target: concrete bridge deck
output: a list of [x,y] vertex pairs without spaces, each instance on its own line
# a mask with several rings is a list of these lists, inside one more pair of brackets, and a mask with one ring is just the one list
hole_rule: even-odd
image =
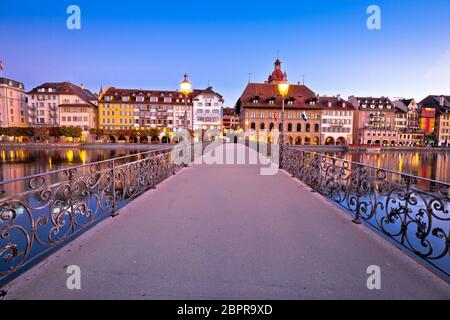
[[[6,299],[280,299],[409,299],[413,298],[436,299],[450,299],[450,289],[446,283],[365,227],[352,224],[350,216],[282,171],[274,176],[260,176],[259,165],[193,165],[137,199],[122,210],[117,218],[106,220],[7,286]],[[66,286],[68,275],[65,269],[69,264],[81,267],[81,290],[68,290]],[[368,290],[366,283],[369,276],[366,272],[369,265],[378,265],[381,269],[381,290]]]

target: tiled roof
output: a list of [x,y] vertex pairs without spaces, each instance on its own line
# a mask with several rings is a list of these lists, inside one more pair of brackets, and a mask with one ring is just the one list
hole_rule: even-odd
[[[246,87],[240,98],[241,104],[243,108],[254,107],[281,108],[282,104],[282,97],[279,92],[277,84],[259,83],[249,83]],[[303,85],[291,85],[288,93],[284,100],[286,101],[285,108],[321,109],[321,107],[317,105],[311,105],[307,102],[315,98],[315,93],[307,87]],[[293,103],[288,104],[289,100]]]
[[319,98],[319,102],[321,106],[325,109],[338,110],[355,110],[355,107],[349,102],[345,100],[338,97],[334,97],[320,96]]
[[[102,92],[98,98],[100,102],[113,103],[127,103],[121,98],[126,97],[129,99],[128,103],[155,103],[160,104],[164,104],[164,98],[172,98],[172,102],[166,104],[178,104],[183,105],[184,103],[185,95],[179,91],[171,90],[158,90],[128,89],[124,89],[120,88],[110,87]],[[192,100],[191,101],[201,94],[212,94],[216,95],[222,99],[222,96],[213,90],[212,87],[209,87],[205,89],[193,89],[192,91],[188,96],[188,100]],[[155,97],[159,98],[157,102],[150,101],[151,97],[155,98]],[[143,98],[143,101],[137,101],[137,97]],[[106,97],[110,97],[110,101],[106,100]],[[176,103],[176,99],[181,100]]]
[[223,115],[226,116],[237,116],[237,113],[235,108],[224,108],[223,111]]
[[408,107],[409,103],[407,104],[404,103],[404,100],[394,100],[393,103],[395,107],[397,112],[400,113],[406,113],[408,111]]
[[[349,100],[354,106],[360,110],[368,110],[375,109],[389,111],[395,111],[395,109],[394,105],[391,100],[387,97],[356,97],[352,96],[348,98],[350,99]],[[374,108],[371,107],[374,106]]]
[[[450,96],[440,95],[430,95],[420,102],[419,105],[423,108],[431,108],[436,109],[437,113],[440,114],[446,112],[446,113],[450,112]],[[443,99],[443,104],[441,107],[441,99]]]
[[194,99],[198,96],[202,94],[212,94],[216,95],[221,99],[223,99],[222,95],[219,94],[213,90],[211,86],[205,89],[206,90],[201,90],[195,89],[193,93],[194,95]]
[[407,107],[415,100],[413,99],[401,99],[400,101]]
[[[98,98],[99,101],[103,103],[151,103],[164,104],[164,98],[170,98],[175,99],[169,104],[177,104],[176,98],[181,100],[177,103],[179,104],[184,104],[183,99],[185,99],[185,95],[178,91],[163,90],[154,90],[132,89],[124,89],[120,88],[110,87],[102,92]],[[193,97],[197,95],[204,90],[194,89],[188,96],[188,100],[192,101]],[[155,98],[155,97],[159,98],[157,102],[150,101],[151,97]],[[128,97],[129,101],[123,101],[123,97]],[[139,97],[143,98],[143,101],[137,101],[138,96]],[[106,97],[110,97],[110,100],[107,100]]]
[[[92,104],[91,101],[97,100],[97,97],[89,90],[68,82],[50,83],[45,83],[28,92],[29,96],[31,94],[62,94],[75,95],[87,103]],[[40,92],[39,89],[47,89],[43,92]],[[48,89],[52,89],[52,92],[49,92]]]
[[20,89],[24,89],[24,84],[20,82],[13,80],[1,77],[0,78],[0,85],[2,84],[18,88]]

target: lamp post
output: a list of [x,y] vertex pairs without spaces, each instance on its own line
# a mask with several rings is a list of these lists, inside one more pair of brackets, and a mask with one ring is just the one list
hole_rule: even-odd
[[278,89],[282,97],[282,113],[281,117],[282,127],[280,138],[281,142],[280,140],[281,148],[280,146],[279,165],[280,169],[284,168],[283,167],[283,157],[285,142],[284,134],[285,130],[285,98],[288,93],[289,89],[289,84],[285,81],[278,83]]
[[[187,103],[188,95],[190,94],[192,86],[192,84],[188,79],[188,74],[186,73],[185,72],[184,79],[180,84],[181,91],[185,96],[185,107],[187,111]],[[193,108],[192,106],[191,115],[191,127],[193,131],[194,129],[194,115]]]
[[289,90],[290,85],[286,82],[284,81],[278,84],[278,89],[282,97],[282,113],[281,117],[282,127],[280,141],[281,139],[281,145],[284,145],[285,143],[284,137],[285,129],[285,98]]

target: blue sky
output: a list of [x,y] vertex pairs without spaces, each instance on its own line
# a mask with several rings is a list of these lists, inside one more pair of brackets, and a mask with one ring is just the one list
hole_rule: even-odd
[[[325,95],[383,95],[393,97],[413,97],[420,99],[429,94],[450,94],[450,0],[416,0],[354,1],[350,0],[296,1],[170,1],[127,1],[59,0],[49,1],[5,1],[0,7],[0,58],[5,66],[3,76],[24,82],[28,89],[47,81],[71,81],[97,91],[101,85],[131,88],[176,89],[184,73],[188,72],[195,88],[207,87],[208,82],[225,97],[227,106],[233,106],[248,81],[249,73],[253,82],[263,82],[272,70],[277,51],[291,82],[299,82],[304,74],[306,84],[317,93]],[[66,25],[66,8],[74,3],[81,8],[81,30],[67,30]],[[370,30],[366,28],[367,6],[375,4],[381,8],[382,30]]]

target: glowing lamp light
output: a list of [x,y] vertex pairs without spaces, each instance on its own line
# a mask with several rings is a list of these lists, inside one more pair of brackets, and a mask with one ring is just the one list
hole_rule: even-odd
[[283,97],[286,96],[289,90],[290,85],[286,82],[281,82],[283,83],[278,84],[278,88],[280,93]]
[[183,82],[180,83],[181,92],[186,95],[188,95],[191,91],[192,85],[189,81],[188,79],[188,75],[186,74],[185,73]]

